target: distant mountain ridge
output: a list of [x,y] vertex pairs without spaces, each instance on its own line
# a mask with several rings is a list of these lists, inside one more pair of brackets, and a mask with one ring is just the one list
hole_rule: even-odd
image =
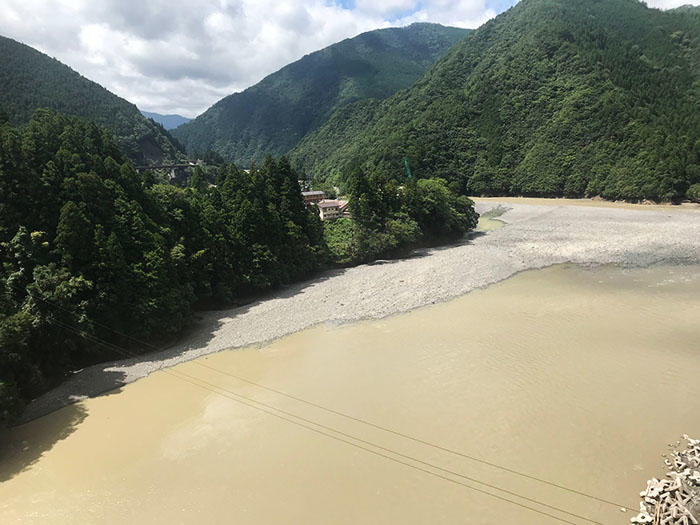
[[254,86],[222,99],[197,118],[173,131],[173,135],[184,145],[189,153],[213,150],[228,160],[244,167],[268,154],[277,155],[285,154],[307,134],[322,125],[335,110],[353,102],[370,98],[383,99],[411,85],[441,56],[453,45],[467,34],[469,30],[447,27],[436,24],[415,24],[408,27],[376,30],[348,39],[306,56],[270,75]]
[[4,110],[13,124],[23,124],[29,121],[34,111],[39,108],[47,108],[67,115],[79,117],[97,123],[113,133],[119,146],[126,155],[139,164],[159,163],[165,160],[175,160],[180,154],[176,145],[165,130],[142,115],[136,106],[110,92],[98,84],[87,79],[64,64],[24,44],[8,38],[0,37],[0,109]]
[[186,123],[192,120],[192,119],[176,114],[166,114],[166,115],[153,112],[149,112],[141,110],[142,115],[143,115],[147,118],[149,118],[162,125],[165,129],[169,131],[174,129],[181,125]]
[[696,10],[700,13],[700,6],[698,6],[690,4],[686,4],[669,10],[672,11],[679,11]]
[[305,137],[290,153],[290,160],[311,175],[341,181],[355,166],[381,170],[402,177],[406,157],[415,176],[446,178],[469,194],[553,196],[601,195],[611,199],[682,200],[691,186],[700,183],[700,10],[695,8],[660,11],[635,0],[521,0],[516,6],[488,22],[457,44],[413,86],[380,103],[358,103],[338,112],[322,126]]

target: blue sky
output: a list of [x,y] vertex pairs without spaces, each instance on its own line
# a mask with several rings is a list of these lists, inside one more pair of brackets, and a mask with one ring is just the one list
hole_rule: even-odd
[[[191,0],[3,0],[0,12],[0,34],[21,41],[60,60],[85,76],[148,111],[196,116],[222,97],[250,86],[269,74],[309,53],[365,31],[423,21],[474,29],[514,4],[516,0],[198,0],[194,9]],[[647,0],[649,6],[667,8],[689,3],[700,4],[700,0]]]

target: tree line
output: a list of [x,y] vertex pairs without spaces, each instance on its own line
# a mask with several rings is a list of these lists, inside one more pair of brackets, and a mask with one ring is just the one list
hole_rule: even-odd
[[521,2],[473,32],[457,44],[413,86],[382,102],[362,102],[345,108],[308,136],[289,154],[294,164],[307,171],[342,185],[347,166],[359,161],[385,170],[400,169],[406,156],[414,167],[458,183],[461,191],[473,195],[565,196],[569,197],[600,196],[609,199],[672,201],[698,198],[700,179],[700,118],[698,91],[700,75],[700,10],[662,11],[650,9],[637,0],[530,0]]
[[[117,356],[113,348],[93,343],[97,340],[128,347],[130,338],[153,341],[177,334],[188,322],[194,309],[218,305],[230,305],[275,287],[303,279],[332,264],[353,264],[400,252],[417,244],[456,237],[475,225],[476,218],[471,201],[454,193],[443,180],[425,180],[400,183],[385,174],[357,171],[353,176],[351,208],[356,220],[322,224],[316,211],[303,203],[298,176],[286,159],[269,159],[245,172],[228,163],[214,169],[213,185],[199,168],[184,187],[158,183],[153,173],[139,174],[120,150],[110,134],[97,125],[40,109],[27,125],[18,130],[5,120],[0,126],[0,423],[10,421],[19,414],[27,401],[59,383],[69,371]],[[351,240],[342,240],[342,229],[351,229]]]

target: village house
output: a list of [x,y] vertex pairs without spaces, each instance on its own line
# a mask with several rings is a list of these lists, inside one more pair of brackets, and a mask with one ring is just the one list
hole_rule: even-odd
[[331,220],[343,217],[350,217],[347,201],[339,200],[323,200],[317,203],[317,206],[319,210],[319,214],[322,221]]
[[305,204],[309,205],[310,204],[316,204],[322,201],[326,198],[325,192],[321,191],[306,191],[302,193],[303,198]]
[[321,220],[323,221],[335,219],[340,216],[340,203],[336,200],[323,200],[317,203]]

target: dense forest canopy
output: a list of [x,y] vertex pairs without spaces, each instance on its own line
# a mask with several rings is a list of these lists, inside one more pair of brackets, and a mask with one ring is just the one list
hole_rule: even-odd
[[213,304],[224,305],[309,276],[328,265],[364,262],[380,256],[400,254],[413,246],[459,237],[477,224],[472,202],[455,194],[443,180],[398,181],[379,172],[355,171],[350,205],[356,219],[322,224],[316,209],[304,205],[297,174],[286,159],[267,159],[247,172],[228,164],[217,168],[214,185],[208,183],[198,167],[185,188],[156,183],[152,173],[140,174],[122,154],[110,134],[95,124],[39,109],[29,123],[19,129],[0,119],[0,425],[18,414],[25,402],[58,382],[71,370],[120,355],[109,344],[128,345],[133,337],[151,341],[177,332],[185,326],[194,308]]
[[433,244],[437,242],[457,239],[476,227],[478,218],[470,199],[453,191],[444,179],[434,178],[402,181],[388,173],[375,170],[369,174],[359,167],[349,177],[350,204],[352,219],[341,219],[325,224],[324,235],[332,260],[341,264],[353,264],[371,261],[383,256],[398,255],[419,244]]
[[325,122],[334,110],[356,101],[370,98],[383,99],[412,84],[441,56],[456,42],[466,35],[467,30],[432,24],[415,24],[408,27],[376,30],[346,40],[309,55],[287,66],[244,91],[224,98],[194,120],[177,128],[173,133],[184,145],[189,153],[214,150],[226,159],[244,167],[255,161],[259,162],[267,155],[283,155],[296,145],[305,135]]
[[417,175],[428,174],[456,182],[464,193],[484,195],[580,196],[597,195],[612,199],[678,200],[700,192],[700,57],[700,9],[655,10],[636,0],[525,0],[464,38],[412,87],[382,102],[361,102],[337,112],[325,124],[305,138],[289,155],[294,164],[317,178],[342,182],[357,163],[383,170],[400,170],[406,156]]
[[177,159],[183,153],[162,126],[143,116],[134,105],[108,91],[99,85],[87,79],[60,62],[30,47],[8,38],[0,37],[0,109],[6,112],[11,122],[18,125],[28,122],[36,109],[45,108],[86,119],[105,127],[112,132],[120,149],[138,164],[148,164]]
[[230,165],[220,171],[216,187],[210,187],[196,174],[189,189],[156,184],[136,172],[132,164],[122,156],[111,137],[94,124],[40,111],[21,132],[4,123],[0,132],[0,340],[0,415],[9,416],[26,399],[44,389],[67,369],[105,356],[91,354],[97,350],[63,325],[73,327],[112,341],[115,335],[100,328],[101,324],[144,339],[180,331],[197,301],[229,303],[235,299],[310,275],[325,262],[322,225],[317,215],[305,209],[295,174],[286,162],[269,160],[247,174]]

